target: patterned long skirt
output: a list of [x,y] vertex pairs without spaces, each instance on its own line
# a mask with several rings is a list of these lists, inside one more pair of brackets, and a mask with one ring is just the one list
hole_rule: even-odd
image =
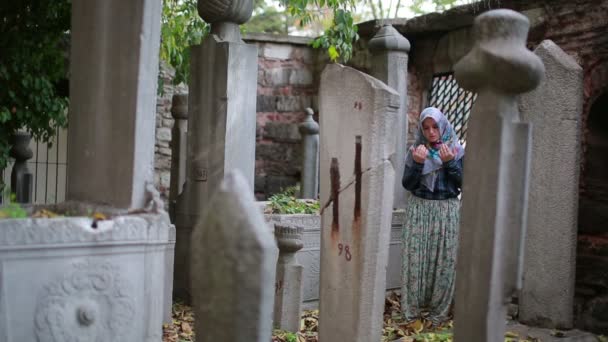
[[448,319],[451,305],[454,297],[455,277],[455,265],[457,252],[460,203],[459,199],[437,200],[427,200],[409,194],[402,236],[403,275],[402,290],[402,309],[406,320],[410,321],[421,317],[422,312],[428,312],[428,318],[434,323],[441,323]]

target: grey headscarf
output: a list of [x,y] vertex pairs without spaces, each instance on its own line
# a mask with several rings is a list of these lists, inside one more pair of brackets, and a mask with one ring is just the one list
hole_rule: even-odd
[[[438,109],[434,107],[427,107],[420,113],[419,126],[416,135],[416,140],[413,146],[414,148],[422,144],[426,146],[429,151],[429,155],[425,161],[422,173],[421,183],[431,191],[434,191],[437,175],[437,171],[444,165],[439,156],[439,150],[432,148],[430,143],[424,136],[422,126],[422,122],[428,118],[432,118],[438,125],[441,136],[441,143],[446,144],[454,152],[455,156],[454,160],[459,161],[464,155],[464,148],[459,142],[457,134],[443,113]],[[406,162],[406,166],[411,167],[414,162],[412,152],[412,148],[407,152]]]

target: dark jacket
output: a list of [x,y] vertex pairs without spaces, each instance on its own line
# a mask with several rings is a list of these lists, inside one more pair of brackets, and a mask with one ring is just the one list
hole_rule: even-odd
[[460,194],[460,189],[462,185],[462,167],[463,157],[457,161],[453,160],[444,163],[442,168],[436,171],[438,173],[434,189],[432,192],[421,183],[422,172],[424,164],[414,161],[413,165],[409,167],[405,167],[402,183],[403,187],[408,190],[414,195],[421,198],[432,200],[439,200],[455,198]]

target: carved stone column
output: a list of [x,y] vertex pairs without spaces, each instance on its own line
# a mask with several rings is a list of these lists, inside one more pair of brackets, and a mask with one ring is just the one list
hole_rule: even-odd
[[302,234],[304,227],[286,224],[275,224],[275,236],[279,249],[279,258],[277,264],[275,288],[274,317],[274,324],[275,328],[293,332],[299,331],[300,318],[302,299],[302,281],[303,267],[296,258],[296,252],[300,250],[303,246]]
[[172,222],[175,222],[175,213],[178,196],[182,191],[186,176],[186,164],[187,142],[188,94],[174,94],[172,100],[171,114],[174,120],[174,124],[172,129],[171,142],[171,171],[169,201],[169,214]]
[[301,198],[312,199],[317,199],[318,195],[319,173],[319,127],[318,123],[314,121],[313,117],[314,111],[310,108],[306,108],[306,118],[303,122],[299,124],[299,131],[302,137],[302,147],[303,155],[301,185]]

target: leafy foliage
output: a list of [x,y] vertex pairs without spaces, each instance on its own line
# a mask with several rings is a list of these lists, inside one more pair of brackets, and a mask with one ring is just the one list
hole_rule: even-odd
[[[328,55],[332,61],[336,61],[340,60],[344,62],[348,61],[352,55],[352,45],[359,37],[357,33],[357,27],[355,26],[351,11],[355,10],[356,0],[283,0],[283,3],[291,15],[300,19],[300,25],[305,25],[314,20],[318,20],[319,14],[323,8],[329,8],[333,14],[333,20],[332,24],[324,33],[324,34],[313,41],[313,47],[317,48],[321,47],[327,50]],[[311,10],[311,8],[317,8],[317,11]]]
[[297,199],[296,195],[299,191],[299,187],[296,186],[285,189],[281,192],[270,197],[268,206],[267,207],[267,212],[274,214],[315,214],[319,212],[319,202],[316,200],[305,200]]
[[190,55],[189,50],[189,46],[199,44],[210,29],[209,25],[199,17],[197,7],[197,0],[163,0],[162,16],[161,37],[160,58],[175,69],[175,76],[173,80],[173,84],[188,83]]
[[297,333],[287,331],[279,330],[274,330],[273,333],[273,338],[272,342],[299,342],[298,336]]
[[[320,48],[325,49],[332,61],[346,62],[352,57],[353,45],[359,38],[353,15],[357,6],[367,6],[371,8],[375,18],[386,17],[390,16],[390,11],[394,9],[395,17],[403,1],[397,0],[395,9],[383,7],[383,0],[279,0],[285,11],[281,11],[264,0],[254,0],[254,17],[241,28],[246,32],[258,32],[286,34],[292,26],[297,23],[302,27],[323,19],[323,15],[329,10],[333,17],[329,25],[322,35],[312,42],[313,48]],[[191,45],[199,44],[204,36],[209,33],[209,25],[202,20],[198,14],[197,5],[197,0],[163,0],[160,59],[175,69],[174,84],[187,83],[189,72],[189,49]],[[471,0],[413,0],[410,9],[415,13],[421,14],[428,11],[424,4],[432,3],[436,11],[444,10],[459,4],[474,2]]]
[[27,212],[19,203],[15,202],[15,194],[11,194],[8,203],[2,207],[0,207],[0,219],[15,218],[27,218]]
[[70,27],[70,15],[71,3],[67,0],[32,0],[30,1],[3,1],[0,5],[0,46],[2,50],[0,57],[0,171],[7,166],[9,158],[10,138],[17,130],[26,129],[36,140],[50,142],[57,128],[67,126],[66,110],[68,105],[68,95],[66,75],[66,50],[67,33]]
[[321,47],[326,50],[331,60],[335,62],[339,60],[348,61],[352,56],[352,43],[360,38],[357,32],[358,28],[354,23],[351,12],[341,9],[337,9],[334,14],[333,25],[325,31],[323,35],[317,38],[312,43],[312,45],[315,49]]
[[289,16],[285,11],[282,11],[271,4],[268,4],[266,0],[254,0],[254,5],[253,14],[250,20],[243,25],[243,31],[248,32],[256,32],[274,34],[288,34],[289,28],[293,26],[295,21],[293,17]]

